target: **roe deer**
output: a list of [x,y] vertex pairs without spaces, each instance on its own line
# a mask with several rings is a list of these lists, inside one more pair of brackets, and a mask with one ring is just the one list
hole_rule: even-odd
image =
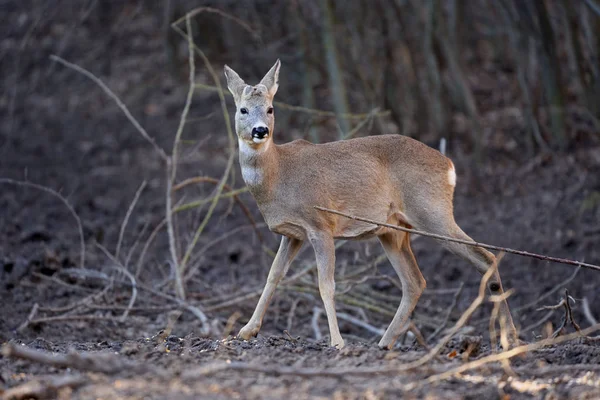
[[[302,139],[280,145],[273,142],[274,124],[273,98],[277,91],[280,64],[279,59],[257,86],[248,85],[228,66],[224,67],[228,87],[233,95],[236,107],[235,124],[239,145],[239,157],[244,181],[253,195],[270,230],[282,235],[280,246],[269,273],[265,287],[250,321],[238,333],[244,340],[257,335],[268,305],[277,286],[304,242],[308,240],[314,249],[317,263],[319,289],[327,316],[332,346],[343,348],[344,342],[339,331],[334,303],[335,238],[358,239],[377,237],[402,283],[402,299],[393,319],[379,343],[379,347],[391,349],[399,335],[406,329],[408,320],[426,285],[411,249],[409,234],[318,211],[312,206],[322,206],[378,221],[415,227],[424,231],[466,240],[471,240],[454,221],[452,200],[456,179],[453,163],[439,152],[414,139],[399,135],[386,135],[365,137],[314,145]],[[470,262],[481,274],[485,273],[495,260],[494,255],[482,248],[444,241],[442,245]],[[501,308],[512,341],[516,340],[516,332],[507,303],[503,301]],[[494,294],[504,293],[498,272],[488,282],[488,289]]]

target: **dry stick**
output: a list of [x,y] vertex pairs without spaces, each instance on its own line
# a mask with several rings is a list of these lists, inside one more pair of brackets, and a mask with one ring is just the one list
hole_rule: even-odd
[[338,211],[318,206],[314,206],[315,209],[326,212],[342,216],[351,219],[372,224],[379,226],[414,234],[431,237],[436,239],[459,243],[472,246],[510,253],[533,258],[565,264],[579,266],[595,270],[600,271],[600,266],[582,262],[566,259],[547,256],[514,249],[491,245],[478,242],[459,239],[408,228],[403,227],[386,223],[378,222],[373,220],[355,216]]
[[17,358],[40,363],[46,365],[63,368],[74,368],[84,371],[105,373],[106,374],[115,374],[125,370],[147,371],[148,367],[144,364],[136,364],[129,362],[122,357],[109,353],[82,353],[72,352],[65,354],[53,354],[32,349],[25,346],[17,345],[13,343],[7,343],[2,346],[1,352],[4,357]]
[[2,399],[8,400],[11,399],[43,399],[58,398],[58,391],[64,388],[76,388],[85,385],[89,380],[86,376],[68,374],[67,375],[52,377],[38,378],[8,389],[2,393]]
[[[284,102],[274,101],[273,104],[282,109],[299,112],[313,114],[322,117],[329,117],[334,118],[337,116],[334,112],[315,109],[300,106],[296,106],[285,103]],[[340,117],[347,119],[358,119],[363,120],[369,117],[380,117],[387,116],[392,113],[388,110],[374,112],[354,114],[352,113],[347,113],[339,114]],[[195,83],[196,88],[202,89],[219,93],[229,96],[233,96],[229,92],[223,91],[215,86],[199,83]]]
[[[256,234],[261,244],[263,244],[264,240],[260,232],[256,227],[256,223],[250,212],[248,208],[242,200],[236,195],[232,196],[234,200],[242,210],[252,226],[253,226]],[[219,184],[219,180],[211,177],[201,176],[203,177],[196,177],[187,179],[177,185],[173,186],[172,190],[177,191],[183,188],[188,185],[203,182],[207,182],[215,184]],[[229,192],[231,192],[234,190],[228,185],[224,183],[223,188]]]
[[448,310],[442,323],[432,334],[428,336],[427,340],[428,342],[435,338],[446,326],[448,323],[451,315],[458,303],[458,300],[463,290],[464,286],[464,282],[461,282],[459,287],[454,294],[452,302]]
[[80,260],[81,268],[85,268],[85,242],[81,220],[73,208],[66,199],[66,198],[56,191],[50,188],[37,184],[25,181],[21,181],[15,180],[8,178],[0,178],[0,183],[9,184],[26,187],[33,188],[43,191],[52,195],[60,200],[67,208],[76,221],[78,228],[80,243]]
[[75,64],[71,63],[56,55],[51,55],[50,59],[78,72],[89,78],[99,86],[117,105],[142,136],[145,139],[151,144],[156,152],[165,162],[169,160],[169,158],[162,148],[157,145],[155,141],[131,114],[126,106],[111,89],[106,86],[103,82],[89,71]]
[[[215,195],[203,220],[197,229],[191,242],[188,246],[180,267],[182,276],[185,271],[186,266],[197,243],[201,234],[208,223],[217,204],[234,163],[235,151],[235,142],[226,102],[221,90],[219,95],[220,99],[221,107],[227,130],[229,142],[229,149],[230,153],[226,168],[218,185],[217,186]],[[176,24],[171,24],[172,28],[182,36],[188,40],[189,50],[193,57],[194,50],[202,58],[206,68],[213,79],[218,88],[221,89],[221,84],[219,79],[208,59],[202,50],[193,43],[189,14],[186,14],[186,20],[187,34],[180,29]],[[193,92],[193,86],[189,89]],[[204,11],[200,10],[198,13]]]
[[127,211],[121,226],[117,245],[115,253],[115,259],[119,259],[120,252],[125,230],[127,226],[130,217],[137,203],[142,192],[146,186],[146,181],[144,180],[136,192],[134,197]]

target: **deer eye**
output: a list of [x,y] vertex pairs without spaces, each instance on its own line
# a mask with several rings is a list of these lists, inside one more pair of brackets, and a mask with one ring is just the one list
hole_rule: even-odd
[[267,111],[268,114],[273,114],[274,110],[273,107],[269,107]]
[[248,114],[248,112],[247,108],[241,108],[240,110],[241,114]]

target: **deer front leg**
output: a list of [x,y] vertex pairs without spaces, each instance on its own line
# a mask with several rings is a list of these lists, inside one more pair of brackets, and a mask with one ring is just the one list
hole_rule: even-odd
[[261,327],[264,316],[271,299],[278,284],[287,272],[292,262],[302,245],[303,241],[283,236],[276,256],[270,269],[266,284],[260,298],[255,310],[250,320],[239,332],[238,337],[247,340],[257,335]]
[[343,348],[345,344],[339,331],[334,301],[335,289],[334,273],[335,269],[335,247],[333,237],[320,233],[311,235],[310,234],[309,239],[315,252],[318,272],[319,289],[327,316],[330,333],[331,342],[331,346],[339,349]]

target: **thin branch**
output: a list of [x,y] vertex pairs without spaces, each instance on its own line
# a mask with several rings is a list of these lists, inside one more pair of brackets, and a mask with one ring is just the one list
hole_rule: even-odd
[[61,194],[54,190],[45,186],[25,181],[19,181],[8,178],[0,178],[0,183],[6,184],[10,184],[20,186],[34,188],[43,191],[52,195],[60,200],[67,208],[77,223],[80,242],[80,264],[81,268],[85,268],[85,242],[81,220],[77,214],[74,209],[65,198]]
[[315,209],[326,212],[342,216],[351,219],[372,224],[379,226],[401,231],[434,238],[439,240],[443,240],[478,247],[515,254],[528,257],[565,264],[584,267],[594,270],[600,271],[600,266],[572,260],[547,256],[514,249],[491,245],[478,242],[459,239],[408,228],[391,224],[379,222],[373,220],[355,216],[338,211],[318,206],[314,206]]
[[[175,181],[176,177],[179,148],[181,137],[191,105],[194,91],[195,71],[195,59],[192,45],[193,41],[191,33],[187,36],[188,48],[189,78],[189,87],[184,108],[181,115],[179,125],[175,137],[173,145],[172,155],[169,161],[167,170],[166,205],[166,220],[170,251],[175,273],[175,285],[177,294],[180,299],[185,300],[185,288],[182,278],[185,261],[180,262],[177,252],[176,243],[173,221],[172,198],[173,194],[172,187]],[[186,25],[189,33],[191,31],[190,14],[186,14]]]
[[102,81],[89,71],[75,64],[71,63],[56,55],[50,55],[50,59],[78,72],[89,78],[99,86],[117,105],[123,112],[128,119],[143,137],[145,139],[151,144],[158,155],[166,162],[169,158],[163,149],[157,145],[155,141],[131,114],[127,107],[110,88],[107,87]]
[[191,18],[199,14],[204,12],[217,14],[236,23],[248,32],[253,35],[258,36],[258,32],[243,20],[233,15],[212,7],[199,7],[190,11],[184,16],[171,23],[171,26],[178,25],[187,18]]
[[115,253],[115,258],[118,259],[120,252],[125,230],[127,226],[130,217],[137,203],[142,192],[146,186],[146,181],[144,180],[136,192],[134,197],[128,209],[122,224],[120,231],[117,245]]

